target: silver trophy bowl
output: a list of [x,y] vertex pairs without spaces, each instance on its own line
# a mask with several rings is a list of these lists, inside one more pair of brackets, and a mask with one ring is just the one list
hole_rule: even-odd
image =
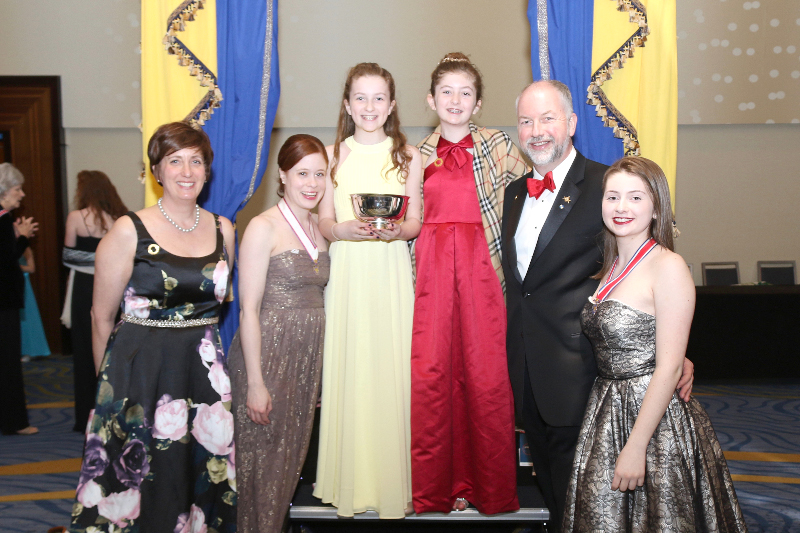
[[379,230],[390,224],[403,218],[407,209],[409,197],[404,195],[376,194],[363,193],[361,194],[351,194],[353,209],[356,218],[363,222],[369,223]]

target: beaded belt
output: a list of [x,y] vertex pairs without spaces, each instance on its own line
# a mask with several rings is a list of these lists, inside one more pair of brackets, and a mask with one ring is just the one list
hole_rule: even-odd
[[120,318],[125,322],[143,326],[163,328],[184,328],[202,326],[219,323],[219,317],[214,317],[197,319],[179,320],[159,320],[140,318],[127,314],[123,313]]

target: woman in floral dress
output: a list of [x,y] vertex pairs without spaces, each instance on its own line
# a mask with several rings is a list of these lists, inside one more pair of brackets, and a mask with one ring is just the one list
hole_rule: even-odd
[[[229,253],[235,241],[231,222],[197,207],[196,201],[209,175],[213,155],[207,135],[182,122],[162,125],[149,140],[148,155],[153,173],[165,192],[157,205],[119,218],[97,248],[93,310],[93,353],[99,377],[95,408],[90,420],[71,528],[75,532],[204,532],[233,533],[236,528],[236,497],[230,383],[217,328],[220,307],[229,289]],[[122,321],[114,325],[115,313],[122,303]]]

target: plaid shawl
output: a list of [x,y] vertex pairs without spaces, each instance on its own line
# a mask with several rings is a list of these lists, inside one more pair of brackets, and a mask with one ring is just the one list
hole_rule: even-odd
[[[526,174],[529,170],[519,151],[506,133],[502,131],[479,127],[470,122],[470,129],[474,145],[473,170],[477,194],[486,238],[492,263],[505,295],[505,285],[501,260],[501,219],[505,191],[505,187],[512,181]],[[440,125],[434,132],[417,145],[423,157],[423,165],[436,150],[441,132]],[[414,252],[415,240],[409,242],[414,278],[416,280],[415,256]]]

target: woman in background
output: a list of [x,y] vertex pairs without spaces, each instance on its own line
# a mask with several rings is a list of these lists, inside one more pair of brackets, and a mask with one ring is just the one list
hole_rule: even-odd
[[32,249],[27,247],[20,261],[20,267],[23,272],[25,280],[25,288],[24,307],[20,311],[21,333],[21,350],[23,362],[29,361],[33,357],[49,356],[51,352],[46,338],[40,313],[30,279],[30,274],[35,273],[35,263]]
[[29,425],[26,406],[21,360],[20,310],[24,305],[24,278],[19,261],[38,227],[38,223],[34,223],[32,218],[23,217],[14,221],[11,212],[19,206],[25,194],[22,189],[24,178],[20,171],[9,163],[0,163],[0,280],[0,368],[0,428],[3,434],[31,435],[39,432],[37,428]]
[[127,209],[107,175],[101,171],[83,170],[77,174],[77,186],[74,202],[76,210],[69,213],[66,223],[65,240],[62,261],[71,269],[67,294],[72,297],[65,303],[65,311],[69,310],[69,320],[62,314],[62,320],[72,330],[72,341],[75,409],[75,423],[72,430],[79,432],[85,432],[90,411],[94,405],[97,379],[92,353],[91,309],[92,305],[94,277],[94,255],[101,238],[110,230],[115,220],[126,213]]
[[239,288],[241,312],[240,328],[233,340],[228,356],[231,378],[236,441],[238,508],[238,532],[243,533],[280,533],[303,466],[309,444],[319,388],[325,317],[322,292],[328,280],[330,264],[325,240],[320,235],[316,218],[309,210],[316,207],[325,192],[328,158],[323,143],[311,135],[299,134],[288,138],[278,153],[279,175],[278,204],[252,219],[246,228],[239,255]]

